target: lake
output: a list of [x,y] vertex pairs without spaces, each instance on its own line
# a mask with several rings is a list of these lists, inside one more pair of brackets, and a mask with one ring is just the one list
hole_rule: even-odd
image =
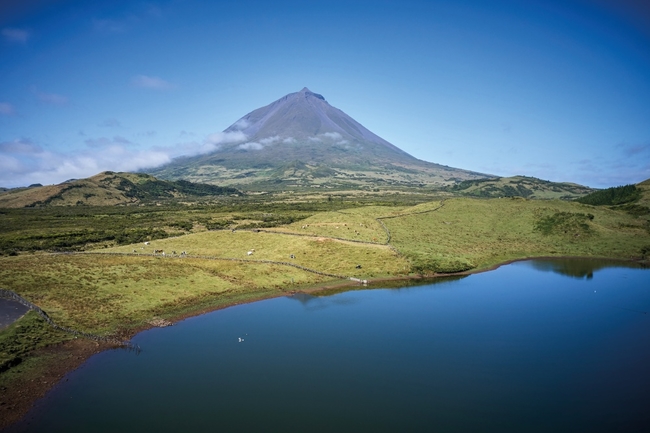
[[182,321],[173,327],[144,331],[131,340],[142,348],[141,354],[117,349],[96,355],[40,401],[16,431],[53,432],[175,432],[179,431],[262,432],[381,432],[408,431],[479,432],[648,431],[650,417],[650,270],[585,260],[539,260],[514,263],[489,272],[402,288],[356,290],[316,297],[303,294],[232,307]]

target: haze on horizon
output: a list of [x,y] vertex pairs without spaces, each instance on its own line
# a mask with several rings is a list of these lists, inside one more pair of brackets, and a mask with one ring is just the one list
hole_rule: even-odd
[[650,177],[650,6],[642,0],[534,0],[334,1],[210,2],[169,0],[134,2],[92,2],[76,0],[32,0],[0,4],[0,186],[12,187],[38,183],[47,184],[90,176],[104,170],[142,171],[170,161],[175,156],[204,153],[223,136],[221,132],[245,114],[306,86],[379,136],[419,159],[459,168],[503,176],[522,174],[549,180],[574,182],[598,188],[639,182]]

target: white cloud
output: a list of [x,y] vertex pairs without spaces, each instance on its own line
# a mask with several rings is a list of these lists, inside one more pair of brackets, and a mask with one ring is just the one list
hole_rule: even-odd
[[126,20],[122,20],[102,19],[93,19],[93,26],[95,30],[100,32],[115,33],[122,33],[126,31],[128,24]]
[[[192,156],[210,153],[220,149],[225,144],[235,143],[244,141],[248,138],[242,131],[234,131],[232,132],[221,132],[210,134],[202,141],[192,140],[179,143],[172,147],[168,148],[160,148],[160,150],[168,153],[170,157],[185,156]],[[181,131],[181,137],[192,137],[197,135],[191,132]]]
[[0,102],[0,114],[3,115],[12,116],[10,115],[15,115],[16,113],[14,106],[12,104],[4,102]]
[[[24,169],[20,161],[16,158],[8,155],[4,155],[0,152],[0,173],[13,173],[23,171]],[[19,186],[24,185],[28,185],[27,183],[21,184],[17,184],[5,183],[7,184],[0,183],[0,186],[11,187]],[[0,174],[0,182],[2,182],[2,174]]]
[[2,33],[6,40],[11,42],[26,43],[31,35],[29,31],[23,29],[13,28],[3,28]]
[[96,148],[107,147],[117,145],[127,145],[132,146],[135,144],[123,137],[119,136],[116,136],[111,139],[105,137],[101,137],[96,139],[88,139],[83,142],[89,147]]
[[32,91],[40,101],[47,104],[56,105],[64,105],[68,103],[68,98],[65,96],[53,93],[48,93],[39,91],[34,85],[31,89]]
[[243,118],[239,120],[234,124],[233,124],[232,128],[238,130],[243,130],[247,128],[251,125],[251,122],[247,119]]
[[129,141],[121,137],[116,137],[111,140],[103,138],[87,141],[90,149],[65,153],[48,151],[28,140],[18,140],[0,143],[0,186],[11,187],[28,185],[33,183],[52,184],[61,182],[71,178],[82,178],[91,176],[105,170],[120,171],[136,171],[161,165],[172,161],[168,150],[158,149],[134,150]]
[[37,154],[42,152],[42,148],[36,145],[29,140],[25,139],[18,139],[13,141],[5,142],[0,142],[0,153],[29,155],[30,154]]
[[162,9],[156,5],[152,4],[141,4],[133,1],[134,5],[127,13],[121,16],[110,18],[96,18],[92,20],[92,25],[95,31],[103,33],[107,33],[120,34],[128,32],[138,26],[144,21],[155,19],[160,19],[164,15]]
[[292,137],[287,137],[282,140],[282,142],[288,144],[295,143],[296,141],[296,139]]
[[321,135],[331,139],[334,140],[341,140],[342,138],[341,134],[337,132],[328,132],[321,134]]
[[259,150],[265,147],[264,146],[264,145],[260,143],[256,142],[247,142],[249,143],[244,143],[237,146],[237,148],[245,150]]
[[281,141],[281,139],[278,135],[275,136],[264,138],[258,141],[262,144],[265,145],[266,145]]
[[645,143],[641,143],[632,145],[627,143],[622,143],[616,146],[617,148],[621,148],[623,152],[626,156],[631,157],[641,154],[650,152],[650,141]]
[[[91,176],[105,170],[118,171],[136,171],[156,167],[171,162],[175,156],[191,156],[209,153],[219,149],[220,145],[245,141],[247,137],[242,131],[211,134],[202,141],[196,140],[180,143],[173,146],[141,149],[127,138],[121,136],[86,138],[83,142],[87,148],[68,152],[49,151],[27,139],[0,142],[0,186],[7,187],[23,186],[35,183],[50,184],[59,183],[71,178],[82,178]],[[246,143],[242,147],[250,150],[262,148],[262,143]]]
[[99,124],[100,127],[108,127],[112,128],[115,127],[119,127],[122,125],[121,124],[117,119],[113,118],[108,118]]
[[174,87],[171,83],[165,80],[158,77],[143,75],[138,75],[132,78],[131,83],[136,87],[152,89],[161,90],[165,90],[170,89]]
[[310,141],[316,143],[330,142],[333,141],[339,144],[343,144],[348,143],[348,140],[343,139],[342,135],[337,132],[325,132],[327,133],[322,133],[316,136],[313,136],[306,138]]
[[231,132],[220,132],[211,134],[205,139],[205,143],[212,146],[214,151],[218,148],[223,144],[234,143],[246,140],[247,136],[243,132],[239,131],[235,131]]

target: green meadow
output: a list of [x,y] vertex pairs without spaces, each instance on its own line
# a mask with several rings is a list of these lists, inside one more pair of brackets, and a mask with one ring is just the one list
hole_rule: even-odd
[[[77,216],[72,210],[37,210],[7,212],[2,216],[12,218],[12,229],[0,233],[0,242],[11,245],[11,253],[0,256],[0,287],[12,290],[44,309],[58,325],[105,336],[124,337],[161,319],[168,319],[248,301],[282,295],[323,285],[358,284],[346,278],[376,280],[481,270],[512,260],[546,256],[597,257],[645,261],[650,255],[650,217],[643,193],[636,205],[597,206],[559,200],[453,198],[416,204],[399,203],[332,205],[329,201],[316,204],[295,203],[261,209],[253,205],[237,205],[229,209],[210,207],[152,209],[151,215],[140,209],[87,209]],[[4,370],[28,358],[31,351],[72,337],[44,326],[41,319],[30,314],[0,334],[0,362]],[[64,238],[68,232],[91,233],[93,229],[109,233],[150,230],[130,242],[121,237],[106,236],[97,242],[83,239],[50,248],[39,247],[39,218],[58,223],[54,231]],[[21,212],[27,216],[24,230],[20,229]],[[13,376],[2,373],[0,381]],[[153,255],[155,249],[166,253]]]
[[647,218],[638,217],[612,209],[556,200],[548,201],[513,199],[449,199],[438,211],[384,220],[392,235],[391,243],[410,261],[414,272],[454,272],[486,268],[512,260],[532,257],[553,256],[602,257],[622,259],[641,259],[650,242]]

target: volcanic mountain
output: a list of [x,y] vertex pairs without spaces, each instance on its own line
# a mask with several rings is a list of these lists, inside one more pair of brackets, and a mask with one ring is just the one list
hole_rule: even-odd
[[150,172],[158,177],[224,185],[234,185],[247,189],[267,189],[313,187],[334,188],[443,186],[466,180],[492,177],[487,175],[426,162],[413,157],[370,131],[342,111],[330,105],[323,96],[304,88],[298,92],[289,94],[266,106],[253,111],[238,120],[224,131],[208,139],[207,144],[212,146],[212,152],[204,155],[177,158],[172,163]]

